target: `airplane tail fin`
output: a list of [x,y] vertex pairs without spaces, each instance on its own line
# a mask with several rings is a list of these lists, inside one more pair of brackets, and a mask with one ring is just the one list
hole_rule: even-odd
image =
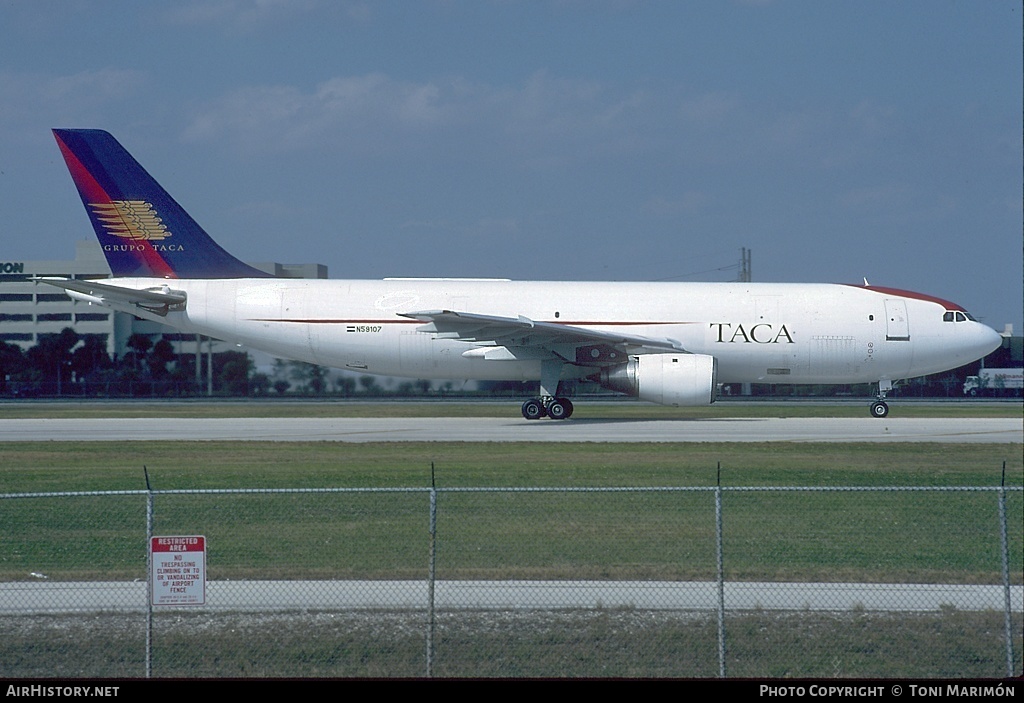
[[53,133],[84,204],[113,275],[119,277],[190,278],[233,278],[266,277],[271,276],[238,260],[217,244],[109,133],[101,130],[54,129]]

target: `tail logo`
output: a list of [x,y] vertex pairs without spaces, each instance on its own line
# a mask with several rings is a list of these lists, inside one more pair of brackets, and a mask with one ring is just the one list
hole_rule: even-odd
[[103,203],[88,203],[91,209],[108,234],[121,238],[136,241],[162,241],[172,235],[156,212],[152,204],[141,200],[116,200]]

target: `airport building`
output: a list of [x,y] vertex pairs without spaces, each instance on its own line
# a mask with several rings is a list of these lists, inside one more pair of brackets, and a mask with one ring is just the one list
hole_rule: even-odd
[[[134,334],[144,334],[155,341],[162,337],[173,344],[180,353],[198,352],[198,341],[195,335],[182,334],[156,323],[138,319],[131,315],[73,300],[60,289],[32,281],[36,277],[52,276],[82,280],[110,279],[111,273],[98,243],[93,240],[83,240],[76,243],[74,260],[0,261],[0,341],[27,349],[37,344],[40,339],[70,327],[82,338],[94,337],[101,341],[108,353],[121,357],[127,350],[127,341]],[[254,267],[276,276],[286,278],[327,278],[327,266],[320,264],[249,263]],[[224,348],[238,348],[225,343]]]

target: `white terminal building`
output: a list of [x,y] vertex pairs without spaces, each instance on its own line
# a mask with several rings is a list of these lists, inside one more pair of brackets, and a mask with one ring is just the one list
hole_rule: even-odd
[[[74,260],[0,261],[0,341],[27,349],[37,344],[40,339],[70,327],[82,338],[96,337],[103,342],[108,353],[120,357],[128,350],[127,341],[134,334],[144,334],[155,341],[162,337],[173,344],[179,353],[197,352],[197,335],[182,334],[157,323],[138,319],[131,315],[73,300],[59,289],[31,281],[35,277],[53,276],[83,280],[110,279],[111,273],[99,245],[93,240],[76,241]],[[327,278],[327,266],[320,264],[288,264],[248,262],[250,266],[282,278]],[[237,349],[235,344],[220,343],[219,347]]]

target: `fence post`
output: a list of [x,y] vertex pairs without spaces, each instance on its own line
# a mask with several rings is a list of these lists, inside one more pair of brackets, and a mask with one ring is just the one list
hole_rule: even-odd
[[723,540],[722,517],[722,496],[720,478],[720,462],[718,462],[715,495],[716,539],[717,578],[718,598],[718,640],[719,678],[726,678],[725,651],[725,638],[724,573]]
[[151,594],[153,586],[151,581],[152,575],[151,548],[153,533],[154,494],[151,488],[147,470],[145,464],[143,468],[146,485],[146,539],[145,543],[146,555],[146,592],[145,596],[147,617],[146,619],[145,658],[145,679],[151,678],[152,670],[152,648],[153,610]]
[[436,489],[434,477],[434,463],[431,462],[431,486],[429,496],[429,551],[428,574],[428,617],[426,643],[426,678],[432,677],[435,622],[435,585],[436,525]]
[[1013,664],[1013,637],[1011,611],[1011,596],[1009,572],[1008,533],[1007,525],[1005,479],[1006,463],[1004,459],[1002,467],[1002,474],[1000,486],[998,493],[998,510],[1000,526],[1003,588],[1004,592],[1004,618],[1006,667],[1007,677],[1011,679],[1014,675]]

